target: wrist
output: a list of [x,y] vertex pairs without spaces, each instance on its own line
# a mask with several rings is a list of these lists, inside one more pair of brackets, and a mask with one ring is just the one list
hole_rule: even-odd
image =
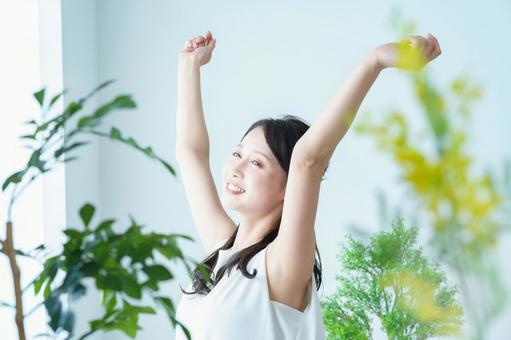
[[182,67],[187,67],[200,68],[200,62],[198,58],[194,56],[186,55],[187,56],[179,55],[179,66]]
[[386,68],[382,65],[378,59],[376,49],[372,49],[368,55],[366,57],[364,61],[367,66],[376,72],[379,72]]

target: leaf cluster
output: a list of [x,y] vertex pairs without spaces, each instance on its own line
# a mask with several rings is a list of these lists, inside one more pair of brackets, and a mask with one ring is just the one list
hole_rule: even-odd
[[156,261],[155,252],[170,260],[181,261],[190,271],[190,266],[177,245],[177,238],[192,240],[189,236],[177,234],[144,233],[140,224],[130,217],[131,223],[127,230],[119,233],[113,229],[114,219],[106,219],[93,228],[90,223],[95,210],[94,206],[88,203],[80,209],[80,216],[84,226],[83,230],[69,228],[64,231],[67,238],[61,253],[46,260],[42,272],[34,282],[34,288],[36,295],[42,290],[44,297],[44,304],[50,317],[49,326],[55,332],[66,331],[72,336],[74,324],[74,313],[68,305],[86,293],[85,279],[92,279],[102,296],[103,316],[99,319],[90,321],[90,330],[79,338],[82,339],[97,331],[121,330],[130,337],[135,337],[140,327],[138,323],[139,315],[144,313],[155,314],[155,309],[151,306],[134,305],[130,300],[141,300],[145,292],[151,297],[154,303],[163,307],[175,327],[177,323],[183,327],[175,318],[175,309],[171,300],[164,296],[157,295],[160,283],[174,278],[172,272],[164,265]]
[[402,219],[398,218],[393,221],[391,230],[387,232],[379,232],[371,237],[370,242],[366,245],[347,236],[345,245],[338,258],[342,265],[342,273],[336,277],[339,283],[339,287],[336,293],[321,302],[323,308],[325,325],[330,339],[372,339],[373,330],[371,321],[375,318],[379,319],[382,328],[390,339],[424,339],[435,336],[453,335],[458,333],[462,320],[462,308],[457,299],[457,288],[448,282],[445,275],[437,265],[428,262],[421,249],[416,246],[417,228],[405,228]]

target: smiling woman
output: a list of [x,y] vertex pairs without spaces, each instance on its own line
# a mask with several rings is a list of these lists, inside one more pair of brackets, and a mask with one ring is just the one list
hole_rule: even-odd
[[[185,190],[195,224],[202,242],[209,256],[194,270],[193,280],[179,302],[176,316],[190,331],[194,339],[271,339],[325,339],[325,331],[317,291],[321,285],[321,260],[316,244],[314,226],[319,197],[320,185],[334,150],[349,128],[362,101],[381,70],[388,67],[419,68],[440,54],[439,42],[431,35],[425,38],[416,35],[401,42],[384,44],[372,50],[311,126],[299,118],[291,115],[275,119],[261,119],[251,125],[223,167],[222,176],[224,190],[220,201],[209,167],[209,143],[200,94],[200,67],[210,62],[216,42],[209,30],[205,35],[188,40],[179,55],[176,158],[181,169]],[[240,223],[236,226],[224,210],[229,209],[238,212]],[[176,339],[184,339],[185,334],[178,331]]]
[[[288,115],[277,119],[260,119],[249,127],[223,167],[223,190],[221,209],[232,209],[239,213],[241,222],[232,233],[222,235],[220,240],[207,252],[211,254],[200,264],[207,271],[207,279],[201,276],[199,266],[194,272],[194,280],[189,283],[178,305],[176,318],[189,327],[194,339],[208,339],[217,337],[221,339],[234,339],[245,332],[248,324],[254,327],[249,333],[256,339],[323,339],[325,334],[317,292],[321,284],[321,263],[315,240],[312,249],[316,249],[319,261],[312,256],[313,263],[309,266],[309,275],[305,281],[295,280],[292,285],[283,285],[280,270],[276,265],[275,240],[279,233],[288,173],[291,166],[292,151],[300,138],[310,126],[298,117]],[[179,164],[183,171],[183,178],[189,201],[194,202],[191,177],[187,188],[188,176],[193,177],[194,184],[201,178],[191,174],[191,164],[202,164],[202,168],[209,165],[193,159],[196,153],[186,152],[188,159],[180,158]],[[203,210],[191,206],[195,221],[207,218],[198,214],[205,214]],[[185,334],[177,328],[176,339],[185,339]],[[217,199],[216,192],[211,194]],[[236,267],[240,269],[230,273]]]

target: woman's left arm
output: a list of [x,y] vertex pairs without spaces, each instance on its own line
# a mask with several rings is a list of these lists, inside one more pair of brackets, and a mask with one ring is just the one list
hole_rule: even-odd
[[372,85],[382,70],[391,67],[396,67],[404,69],[419,69],[438,56],[441,52],[437,39],[429,33],[427,38],[419,36],[410,36],[398,42],[381,45],[371,51],[358,66],[348,80],[338,91],[307,131],[300,139],[295,147],[299,147],[300,161],[326,166],[336,147],[348,130],[364,98]]

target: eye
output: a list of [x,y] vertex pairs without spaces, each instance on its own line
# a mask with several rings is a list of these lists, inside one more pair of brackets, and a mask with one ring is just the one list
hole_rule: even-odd
[[[259,162],[254,160],[253,162],[252,160],[252,164],[253,164],[261,168],[262,167],[260,163]],[[234,152],[233,151],[232,155],[236,156],[236,155],[240,157],[242,157],[238,154],[240,153]]]

